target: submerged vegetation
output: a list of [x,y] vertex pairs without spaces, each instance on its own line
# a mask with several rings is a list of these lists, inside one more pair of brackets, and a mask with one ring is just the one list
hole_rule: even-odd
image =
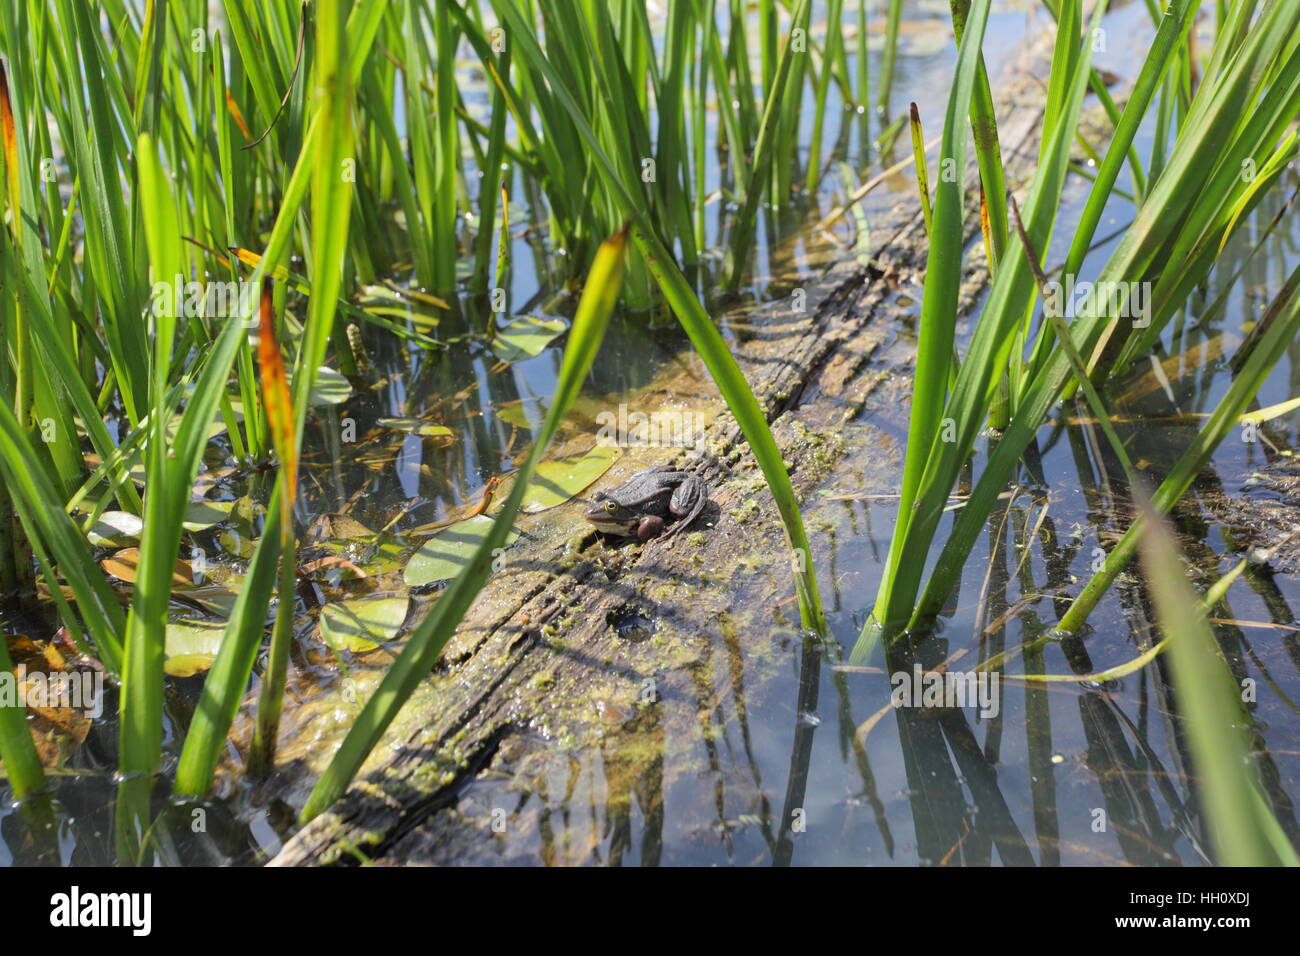
[[[945,613],[980,537],[1006,511],[1005,490],[1038,460],[1037,433],[1055,407],[1071,402],[1095,420],[1135,497],[1143,479],[1112,424],[1109,388],[1152,352],[1300,150],[1300,4],[1246,0],[1146,0],[1155,36],[1121,107],[1092,61],[1109,3],[1042,0],[1055,34],[1036,169],[1017,202],[1008,184],[985,48],[992,0],[950,0],[949,37],[958,52],[936,157],[928,156],[920,111],[890,116],[904,9],[901,0],[691,0],[652,14],[642,2],[247,0],[18,0],[0,4],[0,116],[5,180],[0,262],[0,599],[11,619],[37,623],[116,688],[114,855],[123,864],[176,860],[172,832],[220,786],[241,711],[251,715],[242,780],[253,786],[272,777],[295,651],[307,620],[341,647],[404,641],[298,814],[298,824],[324,813],[346,790],[444,650],[518,530],[515,526],[587,381],[615,314],[677,322],[741,431],[780,517],[801,632],[813,644],[833,637],[801,504],[772,428],[716,315],[745,297],[799,200],[814,206],[827,181],[854,176],[841,147],[855,130],[891,174],[910,167],[929,241],[898,510],[876,596],[847,666],[865,668],[879,649],[891,665]],[[506,367],[564,342],[551,394],[523,449],[507,448],[512,484],[494,503],[495,474],[476,505],[423,531],[465,525],[449,573],[405,577],[411,588],[448,581],[407,630],[407,593],[317,605],[305,566],[357,571],[353,551],[305,561],[307,422],[374,375],[366,336],[401,343],[411,367],[468,351]],[[1205,812],[1219,825],[1250,808],[1216,851],[1224,862],[1296,863],[1295,851],[1251,777],[1227,770],[1250,752],[1233,725],[1235,700],[1205,628],[1214,600],[1192,601],[1163,523],[1229,433],[1264,418],[1255,397],[1300,330],[1299,267],[1235,351],[1231,387],[1059,617],[1053,637],[1074,634],[1141,549],[1166,637],[1134,670],[1170,646],[1180,705],[1201,715],[1189,728],[1194,761],[1206,768]],[[22,706],[0,703],[3,779],[35,833],[53,818],[49,778]],[[1094,92],[1112,127],[1060,267],[1051,269],[1085,99]],[[1135,218],[1090,287],[1100,291],[1064,308],[1127,169]],[[989,287],[969,336],[962,329],[962,281],[972,255],[965,224],[976,193]],[[455,440],[441,420],[391,414],[383,426],[433,443]],[[175,679],[204,674],[185,721],[168,715]],[[221,534],[238,560],[216,569],[205,564],[204,536]],[[1214,47],[1200,52],[1189,39],[1203,7],[1214,16]],[[877,7],[884,29],[875,84],[868,68],[868,36]],[[848,200],[859,226],[858,253],[872,270],[861,190]],[[219,467],[246,485],[238,499],[205,477]],[[895,163],[894,142],[907,124],[912,158]],[[567,501],[608,468],[594,471],[550,502]],[[379,532],[357,533],[374,552],[401,513]],[[0,640],[0,674],[16,672],[6,640]],[[523,269],[536,296],[513,302]],[[469,102],[467,74],[486,106]]]

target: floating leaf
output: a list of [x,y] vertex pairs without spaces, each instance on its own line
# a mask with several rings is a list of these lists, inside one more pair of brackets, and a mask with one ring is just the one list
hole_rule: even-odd
[[266,513],[266,506],[247,495],[236,499],[231,508],[230,515],[238,529],[246,532],[250,535],[254,535]]
[[498,328],[492,342],[492,348],[499,358],[507,362],[515,362],[537,356],[556,338],[568,329],[568,321],[557,317],[548,318],[526,315],[518,318],[506,325]]
[[211,501],[203,500],[192,502],[187,506],[183,522],[183,526],[186,531],[193,532],[203,531],[229,519],[235,504],[233,501]]
[[352,388],[346,377],[337,371],[326,367],[322,367],[317,370],[315,381],[309,392],[308,404],[312,406],[341,404],[351,396]]
[[437,309],[446,310],[451,307],[443,300],[414,290],[405,290],[402,295],[387,286],[375,284],[363,287],[358,302],[359,308],[373,316],[395,319],[401,322],[410,321],[419,327],[430,328],[439,324],[440,318]]
[[[57,641],[36,642],[19,635],[2,635],[16,670],[11,674],[16,699],[26,705],[28,725],[39,757],[46,768],[60,768],[84,741],[91,726],[94,707],[102,705],[102,686],[95,683],[96,677],[87,669],[69,670],[66,659],[57,646]],[[78,689],[73,681],[82,684]]]
[[369,576],[376,576],[395,571],[402,567],[404,556],[408,546],[393,535],[381,535],[376,539],[372,537],[359,540],[336,540],[324,542],[320,545],[323,549],[347,560],[361,569]]
[[366,598],[349,600],[324,606],[320,620],[320,632],[323,640],[333,649],[360,652],[372,650],[396,636],[406,618],[409,602],[407,596],[388,598]]
[[612,445],[597,445],[585,453],[541,462],[537,467],[532,481],[526,491],[521,510],[525,512],[539,512],[556,506],[579,494],[604,474],[621,455],[621,449]]
[[102,514],[98,520],[87,532],[87,538],[92,545],[104,547],[124,547],[138,543],[143,529],[143,523],[140,517],[129,512],[107,511]]
[[389,429],[429,437],[440,439],[449,444],[455,440],[455,434],[449,427],[428,422],[415,418],[385,417],[376,420],[376,424]]
[[[417,550],[406,566],[403,576],[406,585],[413,587],[454,578],[467,563],[491,528],[494,519],[484,515],[479,515],[449,527],[430,539]],[[508,547],[520,534],[512,528],[503,547]]]
[[233,529],[225,529],[218,536],[218,543],[223,551],[235,557],[242,559],[250,559],[256,549],[257,539]]
[[[526,404],[528,400],[520,400],[495,408],[495,415],[501,421],[519,428],[530,428],[530,423]],[[542,412],[538,411],[539,417]]]
[[207,671],[218,653],[225,629],[225,622],[178,618],[168,621],[166,628],[164,672],[174,677],[188,677]]
[[207,612],[226,617],[231,615],[238,597],[237,590],[240,583],[234,576],[229,576],[226,585],[210,585],[197,587],[190,589],[176,589],[172,595],[174,599],[187,601],[197,605]]
[[[104,571],[125,582],[132,583],[137,579],[140,550],[133,547],[120,550],[102,560],[100,564]],[[193,586],[194,582],[192,570],[187,563],[178,559],[175,563],[172,579],[172,587],[182,587]]]
[[233,502],[229,512],[229,526],[223,529],[218,537],[218,543],[224,551],[234,556],[244,559],[251,558],[266,512],[266,507],[249,496],[243,496]]

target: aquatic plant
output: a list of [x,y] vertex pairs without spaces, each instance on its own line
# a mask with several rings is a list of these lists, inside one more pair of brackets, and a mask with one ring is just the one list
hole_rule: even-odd
[[1147,500],[1143,502],[1142,562],[1152,590],[1159,621],[1171,660],[1176,697],[1197,772],[1195,785],[1218,864],[1229,866],[1300,866],[1300,858],[1271,808],[1259,781],[1241,695],[1205,617],[1219,599],[1208,594],[1200,601],[1187,582],[1184,563],[1169,529]]
[[[807,0],[789,7],[776,1],[673,4],[659,44],[642,4],[277,2],[223,1],[214,20],[206,0],[26,1],[0,8],[0,123],[3,133],[5,231],[0,246],[0,593],[31,603],[40,588],[70,639],[121,686],[117,852],[121,861],[143,861],[160,845],[151,802],[164,761],[168,633],[195,484],[215,434],[268,510],[249,526],[248,566],[224,616],[223,636],[181,740],[173,787],[176,798],[204,799],[255,671],[260,673],[249,773],[272,767],[289,657],[299,621],[296,474],[320,367],[357,372],[348,324],[366,325],[423,349],[445,349],[451,333],[492,342],[510,309],[511,190],[527,189],[523,226],[548,236],[541,278],[557,290],[585,290],[565,350],[564,390],[576,389],[614,304],[673,312],[694,344],[754,450],[796,550],[805,556],[794,575],[804,625],[825,629],[800,509],[765,416],[702,299],[715,266],[734,289],[748,276],[759,210],[782,207],[820,177],[799,172],[798,130],[805,88],[814,92],[819,145],[830,84],[850,90],[849,61],[833,30],[812,37]],[[313,814],[344,786],[483,583],[469,574],[446,589],[312,799]],[[45,787],[18,709],[0,718],[0,753],[17,796]],[[489,111],[483,121],[467,106],[457,53],[477,55]],[[132,560],[96,559],[105,529],[125,528]],[[397,273],[397,308],[372,305],[361,292]],[[720,196],[748,211],[715,229],[704,213]],[[520,474],[535,466],[556,423],[548,417]],[[752,73],[754,39],[770,72]]]
[[[1074,376],[1069,349],[1047,319],[1033,326],[1039,258],[1046,254],[1083,94],[1091,78],[1092,39],[1105,5],[1098,4],[1087,32],[1082,30],[1080,2],[1062,2],[1048,94],[1039,164],[1024,204],[1027,242],[1007,245],[953,387],[948,388],[962,253],[963,183],[939,182],[934,205],[935,224],[926,276],[915,392],[900,513],[879,595],[854,652],[861,660],[881,636],[923,626],[941,610],[990,511],[1052,405],[1067,393]],[[1300,101],[1300,51],[1292,38],[1300,8],[1239,2],[1227,6],[1210,60],[1165,156],[1151,163],[1160,173],[1144,184],[1136,219],[1096,280],[1127,289],[1144,282],[1152,295],[1141,315],[1123,318],[1094,296],[1071,318],[1070,334],[1096,385],[1122,371],[1150,345],[1213,265],[1219,248],[1263,194],[1244,170],[1273,170],[1278,161],[1295,155],[1295,140],[1285,134]],[[1157,22],[1156,36],[1100,165],[1061,273],[1077,275],[1136,134],[1168,72],[1179,59],[1198,3],[1174,0]],[[1294,330],[1294,308],[1285,290],[1276,302],[1277,319],[1242,358],[1251,368],[1155,494],[1156,509],[1167,511],[1249,400]],[[966,120],[978,65],[976,54],[989,3],[972,2],[945,124],[942,156],[964,169]],[[928,575],[926,560],[946,506],[979,434],[990,418],[1003,369],[1008,368],[1009,419],[989,445],[989,457]],[[1076,629],[1097,597],[1135,552],[1137,530],[1110,554],[1104,569],[1059,626]],[[1159,103],[1182,95],[1175,87],[1164,87]],[[1259,110],[1242,113],[1241,102],[1260,103]]]
[[[873,100],[866,53],[869,4],[829,0],[817,25],[810,0],[703,0],[670,4],[661,29],[640,2],[222,1],[219,32],[205,0],[22,0],[0,6],[0,143],[5,177],[0,272],[0,594],[46,614],[120,686],[116,853],[121,862],[145,862],[168,840],[155,803],[175,728],[174,800],[206,800],[241,706],[254,720],[246,770],[254,778],[273,769],[291,657],[305,613],[298,597],[304,431],[321,377],[338,381],[365,367],[359,324],[402,341],[415,357],[472,342],[511,356],[499,319],[511,313],[513,229],[528,232],[539,286],[575,303],[553,399],[488,530],[412,632],[301,811],[310,820],[341,795],[441,652],[487,578],[494,552],[509,543],[525,491],[594,362],[615,308],[672,314],[704,363],[756,459],[788,534],[802,626],[812,636],[827,630],[800,505],[767,420],[712,314],[741,293],[792,201],[822,187],[831,90],[886,147],[907,118],[889,121],[903,3],[885,5],[885,45]],[[902,507],[882,587],[859,652],[880,633],[925,626],[944,605],[976,538],[1050,408],[1078,386],[1124,461],[1102,404],[1106,381],[1144,355],[1297,150],[1288,126],[1300,102],[1300,12],[1289,4],[1221,3],[1217,43],[1201,76],[1185,39],[1199,3],[1176,0],[1160,15],[1154,43],[1122,112],[1089,61],[1104,2],[1085,31],[1080,0],[1046,3],[1058,23],[1039,165],[1013,232],[989,80],[981,49],[990,0],[952,0],[958,62],[933,179],[917,115],[911,131],[930,244]],[[178,574],[201,470],[216,450],[242,470],[265,520],[256,519],[192,716],[170,719],[167,644]],[[1129,169],[1139,217],[1102,273],[1109,282],[1151,284],[1149,325],[1123,324],[1095,310],[1033,321],[1082,102],[1091,88],[1115,126],[1062,272],[1077,275],[1123,168]],[[1152,499],[1166,513],[1243,412],[1300,323],[1295,273],[1240,353],[1233,388]],[[954,358],[966,204],[964,181],[968,123],[973,132],[992,288],[965,356]],[[19,706],[0,709],[0,754],[13,795],[27,802],[49,785]],[[924,573],[947,501],[986,424],[1001,433],[928,578]],[[1139,515],[1059,625],[1073,630],[1136,553],[1151,521]],[[1154,124],[1154,148],[1144,167],[1133,144],[1144,121]],[[1198,751],[1200,761],[1236,759],[1213,740]],[[857,13],[856,52],[836,27]],[[201,291],[230,285],[219,305]],[[390,295],[378,306],[365,293],[379,286]],[[0,674],[14,670],[0,643]]]

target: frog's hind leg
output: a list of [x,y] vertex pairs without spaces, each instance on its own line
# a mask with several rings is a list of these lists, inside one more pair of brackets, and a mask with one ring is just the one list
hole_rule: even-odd
[[666,538],[674,536],[689,526],[701,514],[708,503],[709,488],[706,482],[696,476],[688,476],[675,490],[670,501],[670,509],[678,518],[674,525],[662,536]]

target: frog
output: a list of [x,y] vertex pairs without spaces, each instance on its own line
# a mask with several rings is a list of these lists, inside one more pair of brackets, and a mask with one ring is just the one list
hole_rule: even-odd
[[[597,492],[583,517],[602,532],[616,536],[638,538],[642,543],[661,536],[668,538],[680,533],[701,514],[709,500],[709,485],[698,476],[665,465],[648,468],[635,474],[609,492]],[[665,529],[669,521],[673,521],[672,527]]]

